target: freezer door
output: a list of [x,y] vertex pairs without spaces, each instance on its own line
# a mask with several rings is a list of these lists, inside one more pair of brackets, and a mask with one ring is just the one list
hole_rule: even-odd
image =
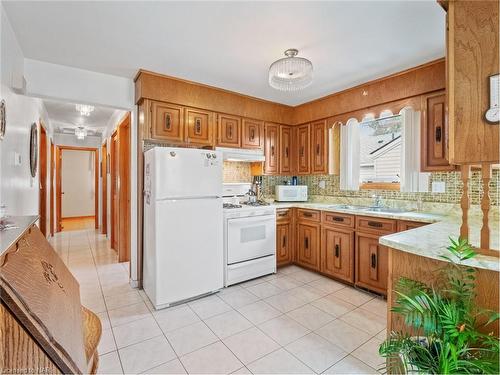
[[222,194],[222,156],[220,152],[208,150],[183,148],[169,148],[157,147],[153,149],[155,154],[154,171],[154,175],[151,182],[154,189],[153,194],[156,200],[184,197],[211,197],[215,196],[220,197]]
[[[223,235],[222,202],[220,197],[210,199],[185,199],[157,201],[155,211],[155,235],[156,255],[155,259],[156,275],[156,286],[154,298],[157,306],[169,304],[218,290],[223,287]],[[146,258],[145,263],[149,263]]]

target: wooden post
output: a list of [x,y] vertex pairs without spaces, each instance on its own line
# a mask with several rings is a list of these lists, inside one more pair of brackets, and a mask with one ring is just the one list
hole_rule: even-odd
[[489,216],[490,203],[489,188],[489,184],[491,177],[492,169],[491,164],[485,163],[482,166],[483,196],[481,200],[481,207],[483,216],[480,240],[480,247],[483,249],[489,249],[490,245],[490,239]]
[[463,238],[468,239],[469,235],[468,214],[470,204],[469,199],[468,189],[469,185],[470,171],[471,169],[469,165],[461,165],[461,177],[463,184],[463,190],[461,200],[462,218],[462,222],[460,230],[460,237]]

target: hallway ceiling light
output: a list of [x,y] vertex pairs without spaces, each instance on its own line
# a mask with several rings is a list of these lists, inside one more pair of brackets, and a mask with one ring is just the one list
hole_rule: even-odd
[[76,128],[75,129],[75,136],[78,138],[76,139],[83,140],[87,135],[87,130],[83,127],[78,127]]
[[91,112],[93,112],[95,108],[94,107],[94,106],[78,104],[75,104],[75,106],[76,110],[80,112],[80,115],[85,116],[89,116]]
[[276,61],[269,67],[269,82],[270,86],[278,90],[290,92],[291,91],[297,91],[303,89],[311,84],[313,76],[313,67],[312,62],[304,58],[298,57],[298,49],[289,49],[284,52],[286,57]]

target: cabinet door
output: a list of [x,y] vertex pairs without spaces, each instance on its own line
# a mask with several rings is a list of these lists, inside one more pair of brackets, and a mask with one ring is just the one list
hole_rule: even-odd
[[242,119],[242,148],[248,148],[252,149],[259,148],[263,148],[263,140],[264,136],[263,133],[264,131],[263,126],[264,126],[262,121],[247,119]]
[[225,147],[232,147],[239,148],[241,144],[241,119],[238,117],[229,115],[219,114],[218,117],[218,145]]
[[297,132],[297,147],[298,145],[297,170],[298,174],[308,174],[310,170],[310,166],[309,157],[310,153],[309,149],[310,145],[310,128],[309,124],[305,124],[307,125],[302,125],[298,127]]
[[151,109],[152,118],[151,129],[151,135],[153,139],[164,140],[174,142],[183,142],[184,126],[183,107],[160,102],[152,102]]
[[292,238],[291,234],[292,232],[290,223],[285,223],[281,224],[277,224],[277,228],[276,237],[277,241],[276,248],[276,255],[277,265],[281,266],[292,262]]
[[214,114],[211,112],[190,108],[186,108],[185,120],[185,142],[202,145],[213,145],[214,129],[213,118]]
[[388,248],[379,244],[379,237],[375,235],[361,233],[357,233],[356,238],[356,254],[355,252],[356,261],[355,284],[380,293],[387,294],[388,263]]
[[320,121],[311,124],[311,173],[324,174],[328,173],[328,159],[327,130],[326,121]]
[[279,143],[279,125],[270,123],[265,123],[265,157],[264,174],[278,174],[279,172],[278,141]]
[[319,224],[299,223],[297,225],[297,241],[296,245],[297,251],[297,262],[303,266],[316,270],[319,270]]
[[422,171],[449,171],[456,168],[448,163],[448,127],[445,108],[446,97],[444,92],[439,94],[424,97],[425,103],[423,103],[425,110],[422,118],[423,124],[422,128],[423,132],[421,141],[422,153]]
[[279,170],[280,174],[290,174],[292,171],[292,159],[291,155],[292,149],[292,129],[290,126],[282,125],[280,127],[280,138],[279,136],[280,143],[280,147]]
[[320,254],[321,254],[321,270],[322,272],[349,282],[354,282],[354,235],[352,231],[344,231],[333,228],[323,227],[321,236],[322,242]]

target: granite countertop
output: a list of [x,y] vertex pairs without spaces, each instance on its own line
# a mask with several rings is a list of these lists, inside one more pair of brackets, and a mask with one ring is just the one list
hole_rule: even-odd
[[0,230],[0,256],[3,256],[6,251],[14,244],[16,243],[26,230],[34,224],[38,219],[38,215],[34,215],[30,216],[9,216],[1,220],[6,221],[10,224],[11,222],[14,226],[8,229]]
[[[362,216],[369,216],[429,223],[428,225],[398,233],[382,236],[379,241],[383,245],[399,250],[439,260],[444,260],[439,256],[449,254],[447,248],[450,244],[449,236],[457,240],[460,232],[461,217],[449,213],[457,209],[441,210],[446,214],[438,214],[431,212],[410,211],[398,213],[345,209],[333,206],[339,202],[326,203],[305,202],[272,202],[276,208],[302,208],[344,213]],[[500,258],[491,256],[478,255],[474,258],[463,262],[463,264],[479,268],[500,272]],[[482,223],[482,217],[481,212],[472,210],[469,216],[470,237],[469,242],[475,247],[479,247],[480,241],[480,231]],[[498,209],[490,217],[490,249],[500,251],[500,226],[498,216]],[[355,204],[359,202],[344,202]],[[438,210],[443,208],[438,206]]]
[[275,202],[271,204],[279,209],[280,208],[296,208],[315,209],[324,211],[344,213],[361,216],[379,217],[392,219],[412,221],[428,223],[435,223],[444,220],[445,216],[431,213],[413,211],[397,212],[384,212],[344,208],[334,207],[336,204],[298,202],[294,203]]

